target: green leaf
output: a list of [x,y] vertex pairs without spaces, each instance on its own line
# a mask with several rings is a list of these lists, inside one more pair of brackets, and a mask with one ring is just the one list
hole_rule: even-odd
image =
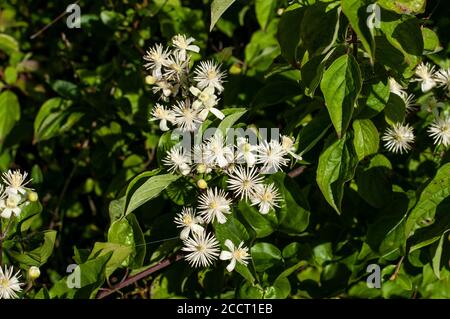
[[339,138],[344,134],[350,122],[354,108],[356,99],[358,96],[362,86],[361,74],[357,63],[354,57],[350,55],[344,55],[337,59],[333,63],[324,73],[320,86],[324,96],[326,104],[332,123],[335,128]]
[[139,207],[154,198],[155,198],[165,189],[173,182],[177,180],[181,176],[170,174],[164,174],[151,177],[131,194],[127,194],[127,198],[129,198],[127,206],[125,216],[132,212]]
[[105,267],[105,277],[107,278],[118,268],[123,264],[130,255],[132,253],[132,249],[128,246],[114,243],[110,243],[96,242],[93,249],[89,256],[88,260],[93,260],[104,255],[109,255],[112,251],[112,254],[108,260]]
[[235,1],[236,0],[213,0],[212,4],[211,5],[211,19],[210,30],[211,32],[213,28],[219,19],[223,14]]
[[341,0],[341,4],[342,10],[348,19],[353,29],[356,33],[364,48],[369,55],[372,65],[374,61],[375,43],[373,36],[368,26],[367,19],[369,14],[367,10],[369,3],[363,0]]
[[291,291],[291,287],[290,283],[288,279],[284,277],[280,277],[282,278],[277,278],[272,286],[267,287],[264,292],[264,299],[286,299],[289,295]]
[[447,233],[450,232],[450,229],[449,229],[443,233],[436,248],[434,255],[432,259],[432,265],[433,271],[438,279],[441,279],[441,273],[440,268],[442,255],[443,251],[444,241],[447,237]]
[[49,230],[39,234],[36,236],[42,244],[37,248],[23,252],[21,252],[14,250],[8,250],[7,254],[9,255],[19,263],[25,266],[35,266],[39,267],[46,263],[49,257],[52,255],[56,238],[57,232]]
[[19,44],[14,38],[9,35],[2,33],[0,33],[0,50],[4,52],[9,55],[13,54],[11,53],[19,52]]
[[426,5],[426,0],[377,0],[377,3],[381,6],[389,10],[394,11],[400,14],[414,14],[423,13],[425,9]]
[[281,251],[275,246],[273,244],[260,242],[262,243],[258,243],[251,247],[251,256],[257,272],[263,272],[268,269],[282,262],[282,258]]
[[255,3],[255,9],[256,15],[258,22],[262,29],[266,29],[269,20],[273,14],[275,10],[277,2],[276,0],[256,0]]
[[295,81],[289,80],[280,80],[276,81],[270,81],[257,92],[252,102],[252,108],[261,108],[281,103],[293,97],[297,96],[301,94],[301,90],[299,85]]
[[295,65],[297,60],[297,49],[300,43],[300,35],[301,23],[305,12],[305,8],[301,7],[297,4],[293,4],[286,9],[280,19],[278,27],[277,37],[281,50],[281,55],[290,63]]
[[373,123],[370,119],[364,119],[360,120],[356,120],[353,122],[354,136],[354,144],[355,150],[359,160],[361,160],[366,157],[373,154],[378,152],[379,144],[379,135],[377,129]]
[[396,94],[392,93],[389,98],[388,102],[384,110],[385,115],[385,119],[388,124],[393,125],[397,123],[403,123],[406,115],[406,106],[404,101],[401,97]]
[[53,90],[58,93],[58,94],[64,98],[71,99],[75,99],[79,96],[79,91],[77,85],[71,82],[63,80],[55,80],[51,85]]
[[423,190],[420,195],[419,199],[417,203],[410,213],[406,222],[405,233],[408,238],[418,229],[429,225],[433,221],[438,205],[445,199],[450,196],[450,163],[448,163],[439,168],[439,169],[434,177]]
[[333,207],[339,215],[341,212],[341,206],[344,190],[344,184],[348,181],[352,179],[358,162],[353,146],[350,135],[346,134],[340,140],[332,136],[329,137],[319,158],[316,180],[320,189],[328,203]]
[[421,28],[424,45],[424,54],[432,54],[437,52],[441,50],[443,48],[440,46],[440,42],[437,34],[432,30],[429,28],[423,27]]
[[226,136],[227,130],[233,126],[247,111],[246,109],[242,108],[237,108],[235,109],[227,109],[227,111],[232,112],[232,113],[226,116],[219,125],[218,128],[219,131],[222,132],[223,136]]
[[277,226],[277,222],[275,214],[271,213],[267,215],[262,215],[254,206],[250,206],[246,201],[240,201],[238,205],[239,211],[250,226],[255,232],[257,238],[262,238],[272,234]]
[[0,94],[0,146],[6,137],[10,132],[14,126],[20,119],[20,107],[18,99],[16,95],[11,91],[5,91]]
[[329,116],[326,111],[322,111],[315,116],[313,118],[300,132],[297,139],[298,141],[298,152],[301,156],[306,153],[316,145],[325,135],[328,131],[331,126],[332,125],[330,121]]

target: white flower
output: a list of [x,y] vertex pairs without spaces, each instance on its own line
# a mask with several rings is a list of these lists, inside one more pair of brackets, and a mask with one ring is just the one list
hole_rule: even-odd
[[189,62],[189,60],[183,59],[180,57],[180,54],[175,52],[172,56],[170,56],[168,60],[168,64],[164,75],[168,79],[172,79],[178,81],[180,81],[183,76],[183,73],[187,73],[188,66]]
[[247,138],[242,137],[238,137],[237,140],[237,153],[236,158],[239,163],[242,163],[242,160],[246,162],[247,166],[252,167],[255,165],[256,161],[256,156],[257,146],[255,145],[250,144]]
[[172,40],[173,45],[176,47],[175,51],[179,53],[182,60],[186,60],[187,56],[186,55],[187,51],[190,51],[198,53],[201,49],[196,45],[191,44],[196,40],[192,37],[188,38],[184,35],[179,34],[179,35],[174,36]]
[[450,145],[450,120],[449,116],[444,118],[436,118],[434,122],[429,127],[428,131],[430,135],[434,140],[434,144],[442,145],[446,147]]
[[438,71],[435,75],[435,79],[439,86],[442,87],[447,90],[447,94],[450,95],[450,68],[446,68],[448,69],[442,69]]
[[295,153],[296,148],[295,147],[295,139],[288,136],[282,135],[281,136],[281,140],[282,138],[281,145],[283,150],[285,151],[294,158],[298,160],[302,160],[302,157],[299,155]]
[[178,213],[174,220],[178,228],[183,228],[180,234],[180,239],[184,240],[188,238],[191,231],[199,234],[203,232],[204,228],[200,224],[204,222],[200,216],[196,216],[195,211],[193,208],[184,207],[180,213]]
[[390,92],[396,94],[396,95],[401,96],[406,93],[404,90],[404,89],[393,77],[389,77],[389,80]]
[[152,88],[153,93],[155,94],[159,92],[160,91],[162,91],[161,97],[162,99],[167,101],[169,96],[174,95],[174,96],[177,94],[179,87],[178,85],[173,85],[168,82],[164,80],[161,80],[156,82],[154,86]]
[[229,264],[226,268],[228,272],[232,272],[236,266],[236,262],[238,262],[246,266],[248,263],[247,259],[250,259],[250,256],[248,252],[248,248],[243,246],[245,242],[241,242],[238,247],[235,247],[235,246],[231,240],[227,239],[224,244],[229,250],[230,251],[223,250],[225,251],[222,251],[219,257],[222,260],[231,260]]
[[431,66],[430,64],[426,63],[421,63],[416,67],[415,74],[417,77],[412,80],[413,81],[421,82],[421,88],[422,92],[426,92],[430,90],[435,86],[436,86],[436,82],[434,78],[435,70],[435,66]]
[[225,144],[225,141],[221,134],[216,134],[207,141],[204,154],[206,161],[209,165],[216,165],[221,168],[225,167],[229,164],[234,161],[234,153],[232,147]]
[[205,88],[203,91],[195,87],[191,86],[189,91],[198,99],[191,105],[195,109],[201,109],[199,116],[200,119],[204,121],[207,117],[210,111],[218,118],[222,120],[225,116],[221,111],[214,107],[218,103],[216,95],[214,93],[214,88],[210,87]]
[[199,207],[198,205],[199,212],[207,223],[213,222],[216,219],[221,224],[225,223],[227,219],[225,214],[231,214],[230,208],[231,204],[231,200],[227,199],[225,191],[217,188],[213,189],[209,188],[206,193],[202,194],[199,199]]
[[166,156],[162,161],[164,165],[169,166],[169,171],[174,173],[178,171],[183,175],[188,175],[191,170],[190,166],[191,160],[190,156],[187,154],[181,146],[173,146],[170,150]]
[[250,168],[249,167],[245,168],[241,166],[236,166],[233,171],[229,176],[227,181],[229,189],[234,191],[239,197],[246,199],[249,197],[253,196],[256,190],[262,183],[263,179],[258,173],[256,167]]
[[250,197],[252,205],[259,205],[259,212],[262,214],[268,214],[270,210],[274,207],[279,207],[280,196],[278,191],[273,183],[268,185],[261,185],[257,187],[254,195]]
[[277,172],[281,170],[281,166],[286,166],[288,163],[288,159],[284,157],[288,154],[288,153],[278,141],[272,140],[268,143],[265,139],[258,147],[258,156],[257,154],[258,163],[263,165],[262,170],[261,168],[261,173],[265,174]]
[[197,83],[197,85],[201,90],[208,87],[212,87],[218,90],[218,92],[222,92],[224,88],[222,87],[223,79],[225,76],[224,72],[220,71],[220,66],[212,61],[201,61],[199,67],[198,65],[194,71],[195,75],[194,79]]
[[403,152],[408,152],[411,148],[411,143],[413,143],[415,138],[414,135],[413,130],[408,124],[404,125],[400,123],[395,123],[392,127],[388,128],[382,138],[382,140],[386,142],[385,147],[391,152],[403,154]]
[[197,165],[197,171],[201,170],[200,171],[199,173],[204,173],[209,174],[212,170],[211,163],[207,161],[206,156],[206,145],[204,144],[195,144],[193,148],[194,163],[198,164]]
[[7,171],[9,172],[3,173],[2,180],[7,185],[6,190],[5,190],[7,194],[19,194],[23,195],[25,194],[27,190],[31,189],[25,186],[32,181],[31,180],[27,180],[28,173],[24,171],[23,175],[19,170],[14,171],[10,170]]
[[14,214],[17,218],[19,216],[22,210],[19,206],[20,200],[21,200],[21,196],[17,194],[8,194],[6,198],[0,200],[0,209],[1,213],[0,216],[7,219],[12,218],[10,217]]
[[167,126],[167,122],[169,122],[173,123],[175,120],[175,116],[174,116],[172,111],[167,109],[163,106],[158,103],[157,102],[151,113],[152,117],[149,121],[153,121],[160,120],[159,126],[162,131],[168,131],[169,127]]
[[0,299],[14,299],[18,298],[17,292],[18,293],[22,291],[21,285],[24,285],[19,282],[20,274],[20,270],[15,274],[13,274],[13,268],[12,266],[9,268],[5,265],[4,271],[0,266]]
[[186,132],[187,131],[191,132],[195,131],[200,127],[201,121],[198,116],[198,111],[190,107],[190,104],[187,99],[186,103],[182,101],[177,101],[177,105],[173,107],[173,110],[175,118],[175,122],[179,127],[182,131]]
[[415,100],[415,96],[412,94],[410,94],[404,93],[401,97],[403,100],[405,104],[405,107],[406,113],[409,113],[414,110],[414,106],[416,105]]
[[156,44],[154,47],[149,49],[143,59],[149,62],[144,65],[147,69],[152,69],[152,75],[157,78],[161,78],[162,74],[161,70],[162,66],[168,66],[169,61],[168,60],[170,53],[167,48],[165,50],[161,44]]
[[206,232],[202,232],[198,234],[193,232],[192,236],[184,241],[184,246],[182,250],[189,253],[185,257],[192,267],[206,267],[212,264],[217,258],[219,254],[219,243],[215,237],[212,233],[206,234]]

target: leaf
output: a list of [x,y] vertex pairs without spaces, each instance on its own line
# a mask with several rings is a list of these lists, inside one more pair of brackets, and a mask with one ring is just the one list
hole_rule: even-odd
[[414,14],[423,13],[425,9],[426,5],[426,0],[378,0],[377,3],[386,9],[394,11],[400,14]]
[[236,0],[213,0],[213,1],[211,5],[211,17],[210,32],[211,32],[214,26],[223,14],[235,1]]
[[375,42],[372,34],[367,22],[368,16],[368,2],[361,0],[341,0],[341,4],[342,10],[348,19],[353,29],[356,33],[364,48],[368,54],[370,58],[372,65],[375,57]]
[[19,52],[19,44],[14,38],[9,35],[2,33],[0,33],[0,51],[2,51],[9,55],[10,55],[16,52]]
[[255,232],[257,238],[262,238],[267,236],[273,233],[278,223],[275,214],[271,213],[267,215],[262,215],[254,206],[250,206],[246,201],[240,201],[238,205],[239,211],[250,226]]
[[361,160],[366,157],[373,154],[378,152],[379,144],[379,135],[377,129],[373,123],[370,119],[365,119],[361,120],[355,120],[353,123],[354,134],[354,138],[353,142],[358,159]]
[[446,235],[450,230],[449,228],[448,230],[443,233],[436,248],[434,255],[432,259],[432,265],[433,271],[438,279],[441,279],[441,270],[440,272],[441,259],[443,251],[444,240],[446,239],[447,235]]
[[262,29],[266,29],[266,27],[270,18],[274,12],[277,2],[276,0],[256,0],[255,3],[255,7],[256,15],[258,22]]
[[288,279],[284,277],[280,277],[282,278],[277,278],[272,286],[267,287],[264,292],[264,299],[286,299],[289,295],[291,291],[291,287],[290,283]]
[[5,91],[0,94],[0,146],[6,137],[10,132],[14,126],[20,119],[20,107],[18,99],[16,95],[11,91]]
[[424,45],[424,54],[432,54],[437,52],[441,50],[442,48],[438,37],[436,33],[432,30],[429,28],[423,27],[421,28]]
[[286,9],[280,19],[278,27],[277,37],[281,50],[281,55],[290,63],[295,65],[297,60],[297,49],[300,43],[300,36],[301,22],[303,18],[305,12],[305,8],[301,7],[297,4],[293,4]]
[[75,99],[79,96],[79,91],[77,85],[71,82],[63,80],[57,80],[52,83],[51,82],[52,89],[64,98],[71,99]]
[[406,115],[406,106],[404,100],[399,96],[397,94],[391,93],[387,104],[384,110],[385,115],[385,119],[388,124],[393,125],[397,123],[403,123]]
[[234,109],[226,109],[233,113],[226,116],[219,125],[218,128],[219,131],[222,132],[223,136],[226,136],[227,130],[233,126],[247,111],[246,109],[242,108],[238,108]]
[[288,80],[279,80],[277,81],[270,81],[257,92],[252,102],[252,107],[257,108],[261,108],[281,103],[293,97],[297,96],[301,94],[301,90],[299,86],[296,81]]
[[362,86],[361,74],[357,63],[353,56],[349,55],[344,55],[337,59],[333,63],[324,73],[320,86],[324,96],[326,104],[332,123],[335,128],[339,138],[344,134],[350,122],[354,108],[356,99],[358,96]]
[[316,145],[325,135],[328,131],[331,126],[332,125],[330,121],[329,116],[326,111],[322,111],[315,116],[313,118],[300,132],[297,139],[298,141],[298,152],[301,156],[306,153]]
[[405,231],[406,236],[409,237],[418,229],[426,226],[430,224],[430,221],[433,221],[438,205],[445,199],[450,196],[450,163],[448,163],[439,168],[435,176],[422,191],[417,203],[410,213],[406,222]]
[[268,269],[276,265],[281,263],[282,261],[281,251],[277,247],[272,244],[268,243],[260,242],[251,247],[251,256],[257,272],[263,272]]
[[52,255],[56,238],[57,232],[49,230],[39,234],[36,236],[42,244],[36,248],[22,253],[15,250],[8,250],[7,254],[13,258],[19,263],[25,266],[34,266],[39,267],[46,263],[49,257]]
[[328,203],[333,207],[339,215],[341,212],[341,206],[344,190],[344,184],[348,181],[352,179],[358,162],[349,134],[345,134],[340,140],[332,136],[329,137],[319,158],[316,180],[320,189]]
[[129,197],[125,215],[127,215],[132,212],[136,209],[150,200],[156,197],[173,182],[177,180],[181,176],[170,174],[164,174],[151,177],[131,194],[127,195],[127,199]]

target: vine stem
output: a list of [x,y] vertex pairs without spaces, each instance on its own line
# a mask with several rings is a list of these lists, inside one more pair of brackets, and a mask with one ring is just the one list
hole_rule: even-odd
[[305,171],[306,167],[307,166],[301,166],[291,171],[287,174],[289,177],[294,178],[300,175]]
[[103,289],[97,294],[96,299],[102,299],[125,287],[130,285],[156,272],[167,267],[172,264],[182,259],[184,255],[180,254],[167,258],[156,265],[137,274],[128,278],[125,280],[113,286],[109,289]]
[[3,254],[3,242],[6,237],[10,227],[12,223],[13,216],[12,215],[9,219],[9,220],[4,232],[2,232],[2,222],[0,218],[0,267],[2,267],[3,258],[2,260]]

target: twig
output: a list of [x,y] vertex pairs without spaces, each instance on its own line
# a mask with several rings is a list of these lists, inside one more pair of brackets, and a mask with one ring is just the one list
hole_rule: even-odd
[[294,178],[300,175],[305,171],[306,167],[307,166],[301,166],[293,170],[287,174],[289,177]]
[[[33,34],[30,38],[32,40],[37,37],[44,32],[50,27],[53,25],[65,16],[68,12],[66,10],[59,15],[53,20],[52,21],[37,32]],[[79,0],[72,4],[77,4],[81,1]]]
[[393,281],[397,279],[399,271],[400,271],[401,266],[404,259],[404,256],[402,256],[399,261],[397,265],[396,266],[395,272],[394,272],[390,278],[391,281]]
[[158,264],[154,266],[123,281],[114,286],[110,289],[106,289],[102,290],[97,294],[96,299],[102,299],[125,287],[130,285],[154,273],[155,272],[167,267],[177,261],[183,258],[183,255],[178,254],[173,257],[164,260]]

